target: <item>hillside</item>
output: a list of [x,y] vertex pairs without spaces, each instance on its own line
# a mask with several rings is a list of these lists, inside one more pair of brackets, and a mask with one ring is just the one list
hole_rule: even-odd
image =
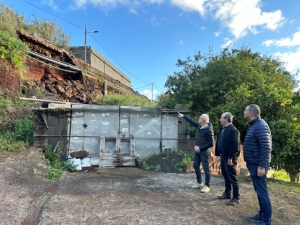
[[[136,95],[149,101],[146,97],[133,90],[133,89],[112,78],[106,74],[92,67],[88,64],[79,59],[75,58],[72,54],[62,49],[57,48],[48,41],[35,35],[21,31],[17,31],[20,40],[28,46],[30,50],[27,58],[23,57],[26,61],[27,69],[22,77],[32,80],[45,91],[50,93],[56,98],[50,100],[55,100],[80,103],[92,104],[95,99],[100,98],[105,95],[117,94]],[[20,90],[21,80],[17,70],[12,65],[8,60],[0,59],[0,89],[2,90],[6,89],[16,93],[16,91]]]

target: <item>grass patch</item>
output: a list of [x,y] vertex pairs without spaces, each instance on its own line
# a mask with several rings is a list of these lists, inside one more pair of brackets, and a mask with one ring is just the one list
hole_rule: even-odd
[[153,108],[157,107],[157,104],[149,101],[144,98],[130,95],[108,95],[106,96],[102,96],[104,97],[95,100],[95,103],[102,105],[115,105],[126,106],[145,107]]
[[288,182],[290,182],[290,178],[287,172],[283,170],[279,170],[281,171],[275,171],[274,175],[274,179],[280,180]]

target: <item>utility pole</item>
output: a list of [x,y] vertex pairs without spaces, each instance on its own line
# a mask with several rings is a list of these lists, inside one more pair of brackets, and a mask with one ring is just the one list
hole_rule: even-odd
[[86,53],[86,37],[88,33],[97,33],[100,31],[96,30],[92,32],[88,32],[85,24],[85,27],[84,30],[85,28],[84,33],[84,60],[86,63],[86,56],[87,58]]
[[86,63],[86,38],[87,32],[86,25],[85,25],[84,38],[85,36],[84,43],[84,60]]
[[152,103],[153,101],[153,82],[152,84]]

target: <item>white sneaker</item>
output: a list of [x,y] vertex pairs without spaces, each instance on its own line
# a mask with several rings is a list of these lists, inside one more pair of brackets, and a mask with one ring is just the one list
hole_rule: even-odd
[[205,185],[201,190],[201,193],[205,193],[210,192],[210,188]]
[[202,187],[204,186],[203,183],[199,184],[200,183],[197,183],[192,186],[191,187],[191,188],[196,189],[204,188]]

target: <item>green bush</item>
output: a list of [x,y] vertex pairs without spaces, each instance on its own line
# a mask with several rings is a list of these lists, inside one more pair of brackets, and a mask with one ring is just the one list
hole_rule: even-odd
[[19,141],[23,141],[29,144],[29,145],[33,145],[33,136],[34,126],[34,122],[31,116],[30,115],[26,115],[24,118],[20,119],[14,121],[13,126],[14,126],[13,131],[14,136],[15,140]]
[[16,37],[11,35],[10,33],[6,31],[1,29],[0,32],[0,44],[1,42],[0,51],[0,58],[2,59],[6,59],[10,60],[12,64],[16,67],[21,75],[22,75],[24,71],[26,68],[26,66],[21,56],[25,54],[26,55],[28,51],[28,47],[20,40]]
[[0,2],[0,30],[4,30],[8,31],[11,35],[15,35],[17,30],[21,30],[36,35],[45,39],[49,41],[53,44],[59,48],[64,48],[67,50],[69,49],[70,35],[63,30],[61,26],[52,21],[43,20],[27,18],[23,15],[19,14],[5,4]]
[[275,171],[274,174],[274,179],[281,180],[285,181],[290,182],[290,178],[288,173],[287,172],[283,170],[278,170],[280,171]]
[[95,100],[95,103],[103,105],[115,105],[126,106],[145,107],[153,108],[157,107],[157,104],[149,101],[144,98],[139,97],[135,96],[127,95],[108,95],[106,96],[102,96],[104,97]]
[[10,151],[18,152],[25,151],[28,145],[29,144],[23,141],[17,141],[13,138],[13,134],[10,132],[6,132],[1,134],[0,135],[0,153],[4,153]]
[[27,115],[27,116],[21,119],[18,119],[13,122],[13,126],[12,130],[2,131],[2,133],[0,133],[0,152],[15,151],[17,152],[26,150],[28,146],[33,144],[33,121],[31,117]]
[[48,150],[45,155],[45,160],[48,166],[48,178],[52,180],[54,182],[58,180],[62,175],[63,171],[73,171],[75,170],[77,165],[73,165],[75,164],[68,162],[70,161],[62,161],[60,158],[59,154],[52,151]]

